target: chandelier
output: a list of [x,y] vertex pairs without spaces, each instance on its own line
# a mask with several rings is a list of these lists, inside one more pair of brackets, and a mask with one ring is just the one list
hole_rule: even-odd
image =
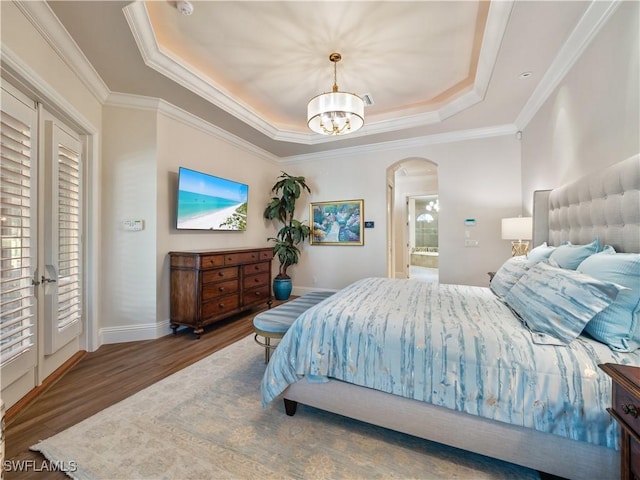
[[341,135],[354,132],[362,127],[364,123],[364,101],[355,94],[338,91],[337,78],[337,64],[342,58],[340,53],[332,53],[329,57],[330,61],[334,63],[334,84],[331,92],[318,95],[310,100],[308,104],[308,126],[314,132],[325,135]]

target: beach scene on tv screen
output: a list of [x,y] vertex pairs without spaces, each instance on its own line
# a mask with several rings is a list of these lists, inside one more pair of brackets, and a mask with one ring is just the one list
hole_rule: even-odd
[[180,169],[178,195],[177,229],[215,230],[246,230],[246,225],[248,190],[248,186],[244,184],[186,169]]

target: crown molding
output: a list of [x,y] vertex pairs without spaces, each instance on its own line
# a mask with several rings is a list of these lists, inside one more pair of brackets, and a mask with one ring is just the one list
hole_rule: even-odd
[[158,98],[122,93],[111,93],[104,106],[128,108],[155,111],[207,134],[223,140],[247,152],[257,156],[271,163],[281,165],[311,161],[324,160],[356,154],[363,154],[410,148],[422,147],[430,145],[509,135],[514,135],[518,132],[515,124],[509,124],[483,128],[450,132],[420,137],[345,148],[321,152],[284,157],[279,157],[256,146],[166,101]]
[[78,127],[84,133],[94,135],[98,135],[98,128],[83,114],[65,98],[58,93],[44,78],[30,67],[14,52],[5,44],[0,44],[0,56],[2,63],[2,68],[12,77],[26,88],[35,99],[43,103],[46,107]]
[[359,154],[357,155],[376,153],[387,151],[417,148],[438,144],[459,142],[463,141],[509,135],[515,135],[518,130],[514,123],[496,126],[474,129],[449,132],[408,139],[397,140],[366,145],[333,150],[317,153],[299,155],[280,158],[279,163],[284,165],[302,163],[313,161],[328,160],[336,157],[341,158],[352,155]]
[[247,106],[234,99],[227,91],[189,64],[183,64],[181,60],[173,55],[158,44],[149,16],[147,8],[143,1],[136,1],[123,8],[126,20],[131,30],[138,48],[146,65],[195,93],[211,103],[221,108],[266,135],[273,139],[278,132],[278,129],[264,120],[255,112]]
[[153,111],[160,113],[185,125],[189,126],[206,134],[222,140],[236,147],[271,163],[278,164],[278,157],[256,146],[251,143],[232,134],[199,117],[164,100],[158,98],[136,95],[112,92],[105,102],[105,106],[126,108],[130,108]]
[[553,93],[558,86],[584,52],[593,39],[621,4],[622,0],[602,1],[593,0],[578,23],[561,48],[531,96],[516,119],[515,124],[519,130],[523,130],[542,106]]
[[[145,3],[139,0],[126,6],[123,11],[145,64],[249,125],[273,140],[310,145],[339,141],[339,138],[304,132],[288,130],[284,126],[273,124],[262,117],[248,105],[239,101],[222,87],[207,76],[160,46],[157,42]],[[506,0],[498,2],[491,2],[472,90],[446,103],[437,110],[415,115],[404,114],[400,111],[395,118],[371,123],[366,122],[364,128],[356,132],[349,134],[349,138],[359,137],[437,123],[476,104],[484,99],[513,6],[515,0]]]
[[45,1],[15,1],[14,3],[50,46],[76,75],[100,103],[104,102],[109,93],[109,89],[95,70],[84,54]]

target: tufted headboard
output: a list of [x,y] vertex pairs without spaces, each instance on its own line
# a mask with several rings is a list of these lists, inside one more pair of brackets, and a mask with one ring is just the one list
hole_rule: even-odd
[[552,190],[534,191],[533,223],[533,247],[545,241],[550,245],[558,245],[565,241],[569,241],[574,244],[587,244],[597,237],[602,245],[612,245],[617,252],[631,252],[640,253],[640,153],[599,171],[589,174],[574,182]]

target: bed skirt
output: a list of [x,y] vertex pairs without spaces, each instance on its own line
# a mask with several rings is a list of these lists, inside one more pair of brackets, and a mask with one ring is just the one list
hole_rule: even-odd
[[565,478],[574,479],[597,478],[601,479],[616,478],[620,469],[620,453],[616,450],[480,417],[335,380],[325,383],[311,383],[303,379],[286,388],[283,398],[379,426],[523,466]]

